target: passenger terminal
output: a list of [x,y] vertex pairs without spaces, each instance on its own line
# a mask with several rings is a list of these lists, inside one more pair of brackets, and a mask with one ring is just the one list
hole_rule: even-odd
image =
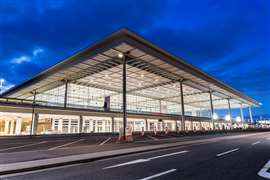
[[[182,59],[171,54],[127,29],[121,29],[57,64],[47,69],[28,80],[2,93],[0,97],[0,136],[24,135],[62,134],[77,133],[106,133],[117,132],[122,128],[129,128],[134,132],[151,131],[155,132],[166,131],[193,131],[230,130],[236,128],[247,128],[249,122],[252,122],[252,113],[251,108],[258,107],[260,103],[221,81],[214,78],[189,64]],[[245,119],[248,115],[249,120]]]

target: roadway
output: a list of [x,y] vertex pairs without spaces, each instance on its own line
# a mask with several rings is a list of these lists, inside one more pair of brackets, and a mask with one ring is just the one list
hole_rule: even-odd
[[[111,180],[118,179],[128,180],[139,179],[147,180],[150,179],[166,179],[171,180],[175,179],[200,180],[232,179],[237,180],[247,180],[266,179],[258,176],[258,173],[270,159],[270,133],[266,133],[234,139],[228,139],[216,141],[212,141],[201,143],[196,143],[172,148],[116,157],[85,163],[27,172],[2,176],[3,179],[16,180],[52,180],[58,180],[63,179],[67,180],[82,179],[92,180],[105,179]],[[270,174],[270,171],[263,174]]]

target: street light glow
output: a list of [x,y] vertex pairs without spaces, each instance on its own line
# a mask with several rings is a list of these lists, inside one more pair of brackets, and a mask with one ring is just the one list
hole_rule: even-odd
[[230,115],[226,115],[225,118],[226,121],[230,121],[231,119]]
[[241,122],[241,119],[238,115],[235,120],[237,121],[235,122]]
[[213,113],[213,119],[216,120],[219,118],[217,113]]

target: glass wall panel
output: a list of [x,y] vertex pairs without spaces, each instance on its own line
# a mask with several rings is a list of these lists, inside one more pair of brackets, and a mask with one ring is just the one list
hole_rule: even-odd
[[112,122],[111,117],[100,117],[88,116],[84,116],[83,119],[83,128],[82,128],[84,133],[98,133],[111,132],[112,130]]

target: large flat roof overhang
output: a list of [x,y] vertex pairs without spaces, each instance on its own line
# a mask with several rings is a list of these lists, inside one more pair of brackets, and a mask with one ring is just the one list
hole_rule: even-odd
[[[205,100],[205,93],[213,91],[213,99],[216,103],[216,107],[226,104],[227,98],[231,99],[232,104],[232,108],[238,104],[245,106],[259,106],[258,102],[226,84],[212,77],[177,57],[156,46],[143,38],[131,32],[126,29],[122,29],[87,48],[79,52],[67,59],[44,71],[35,76],[31,79],[22,83],[3,93],[1,96],[15,98],[28,98],[34,90],[41,93],[58,86],[63,85],[65,80],[75,84],[94,87],[111,90],[117,93],[121,93],[121,60],[116,56],[120,53],[124,53],[128,55],[127,64],[127,93],[143,96],[155,99],[162,99],[173,102],[179,102],[178,88],[180,80],[183,80],[185,92],[184,96],[188,97],[185,103],[192,106],[207,106],[210,102]],[[137,77],[144,75],[144,80]],[[162,92],[162,94],[154,94],[153,92]]]

